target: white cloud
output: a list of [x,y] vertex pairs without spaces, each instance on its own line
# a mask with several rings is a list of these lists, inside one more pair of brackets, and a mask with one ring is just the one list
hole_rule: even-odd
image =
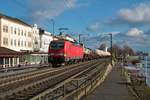
[[28,0],[28,5],[31,10],[29,11],[31,12],[30,15],[33,20],[38,21],[42,21],[47,19],[51,19],[58,16],[64,12],[65,11],[75,8],[77,5],[77,0]]
[[98,22],[94,22],[96,23],[93,23],[87,27],[87,30],[93,32],[99,32],[101,27],[101,24]]
[[125,21],[133,23],[150,23],[150,4],[149,3],[145,4],[147,3],[142,3],[140,4],[135,7],[131,9],[127,8],[124,8],[120,9],[119,13],[118,11],[119,18],[120,18]]
[[144,36],[144,32],[143,31],[136,28],[131,28],[126,34],[128,36],[135,37],[138,38],[136,37],[141,38]]

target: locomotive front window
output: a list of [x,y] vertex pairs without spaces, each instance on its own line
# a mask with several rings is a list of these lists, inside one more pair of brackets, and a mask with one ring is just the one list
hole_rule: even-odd
[[50,45],[51,49],[59,49],[64,48],[64,42],[52,42]]

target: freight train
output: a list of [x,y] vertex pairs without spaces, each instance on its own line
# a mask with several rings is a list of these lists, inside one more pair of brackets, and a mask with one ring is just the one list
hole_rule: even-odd
[[55,40],[50,43],[48,51],[48,62],[52,64],[52,66],[57,66],[69,64],[74,63],[78,63],[76,62],[91,60],[100,58],[99,54],[96,52],[88,48],[85,48],[83,45],[76,42],[72,42],[67,40],[63,40],[63,39],[61,40]]

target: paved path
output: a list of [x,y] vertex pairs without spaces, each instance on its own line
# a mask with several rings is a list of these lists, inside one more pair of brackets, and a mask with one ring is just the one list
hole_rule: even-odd
[[123,76],[121,76],[121,73],[118,68],[119,67],[115,67],[112,71],[107,78],[104,83],[103,83],[94,91],[82,100],[135,100],[133,96],[132,96],[130,91],[128,89],[125,84],[119,84],[121,83],[125,80]]

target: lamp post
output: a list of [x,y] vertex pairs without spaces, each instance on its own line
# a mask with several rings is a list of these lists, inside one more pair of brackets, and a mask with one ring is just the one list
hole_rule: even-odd
[[62,27],[58,29],[60,32],[59,36],[60,35],[62,35],[64,31],[69,30],[69,28],[66,28]]
[[51,19],[51,20],[53,27],[53,35],[55,32],[55,23],[54,19]]
[[112,57],[113,59],[112,52],[112,33],[109,33],[110,37],[110,42],[111,54],[111,65],[113,65],[112,60],[113,60]]
[[90,34],[78,34],[78,40],[80,44],[81,40],[81,36],[88,35]]
[[62,27],[58,29],[59,31],[66,30],[70,30],[67,28],[62,28]]
[[81,35],[83,34],[79,34],[79,43],[81,42],[80,38],[81,40]]

